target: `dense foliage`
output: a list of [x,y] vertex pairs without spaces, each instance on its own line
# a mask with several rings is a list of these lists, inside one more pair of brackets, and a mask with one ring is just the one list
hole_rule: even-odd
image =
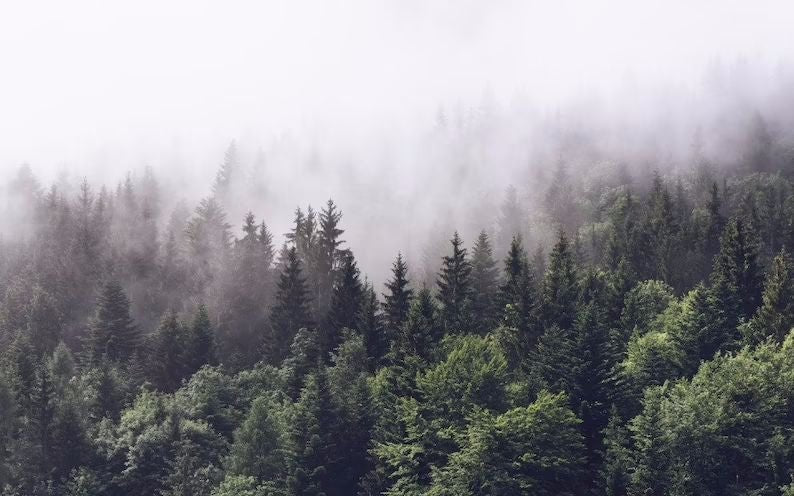
[[[43,192],[27,168],[22,168],[14,184],[28,198],[34,235],[23,239],[2,239],[0,262],[0,487],[4,495],[116,496],[120,495],[217,496],[333,495],[539,495],[794,494],[794,261],[794,184],[785,173],[736,171],[719,178],[706,168],[672,177],[655,176],[649,184],[575,185],[561,167],[546,195],[547,208],[531,217],[514,207],[516,190],[509,190],[500,232],[486,226],[471,245],[454,231],[433,286],[413,283],[407,259],[396,251],[391,278],[378,288],[361,273],[353,249],[343,241],[342,212],[330,199],[320,211],[299,208],[280,250],[267,226],[248,213],[237,236],[225,218],[226,186],[236,160],[231,148],[210,196],[189,213],[181,206],[163,223],[161,194],[152,174],[95,194],[86,181],[73,196],[53,188]],[[527,233],[553,232],[545,252],[527,249]]]

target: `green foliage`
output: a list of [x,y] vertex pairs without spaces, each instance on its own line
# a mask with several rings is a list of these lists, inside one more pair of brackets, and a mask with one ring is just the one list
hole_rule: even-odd
[[574,494],[570,484],[582,475],[583,463],[581,456],[584,446],[577,428],[579,421],[567,406],[567,400],[563,394],[552,395],[543,391],[531,406],[515,408],[499,415],[484,413],[478,414],[467,428],[460,450],[450,456],[449,464],[435,474],[432,487],[427,494],[438,495],[472,495],[517,494],[558,495]]
[[130,316],[130,303],[120,284],[114,279],[105,284],[97,302],[96,312],[84,342],[85,357],[88,364],[95,365],[104,359],[116,362],[124,362],[132,357],[140,343],[140,336]]
[[463,246],[463,242],[456,230],[450,242],[452,246],[452,254],[443,257],[442,267],[437,279],[439,308],[439,314],[444,330],[449,333],[463,333],[469,330],[471,326],[472,268],[471,263],[467,257],[467,251]]
[[499,318],[498,305],[498,270],[496,262],[493,258],[493,251],[487,233],[483,230],[479,235],[472,251],[471,264],[471,284],[472,288],[471,307],[473,319],[474,331],[483,334],[495,328]]
[[794,326],[794,268],[790,257],[786,252],[782,252],[773,259],[773,263],[765,282],[761,306],[751,320],[741,329],[746,343],[758,344],[769,337],[780,344]]
[[272,332],[268,345],[273,360],[277,362],[284,359],[287,354],[289,346],[298,330],[311,324],[308,303],[308,294],[296,248],[292,247],[288,251],[284,269],[280,276],[275,304],[272,310],[270,319]]

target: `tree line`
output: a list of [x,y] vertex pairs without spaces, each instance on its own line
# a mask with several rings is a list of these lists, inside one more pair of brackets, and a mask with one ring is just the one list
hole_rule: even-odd
[[163,200],[152,172],[96,194],[86,180],[71,197],[55,188],[42,191],[28,169],[21,170],[14,183],[29,199],[32,236],[2,241],[0,263],[0,486],[6,495],[486,495],[536,494],[541,495],[794,494],[793,427],[794,327],[794,189],[790,178],[780,173],[736,173],[719,182],[701,171],[651,178],[647,187],[617,184],[577,190],[561,166],[544,199],[546,225],[554,228],[547,255],[528,244],[534,228],[511,192],[503,206],[510,235],[483,230],[470,244],[453,230],[431,285],[415,280],[406,258],[397,249],[388,280],[378,288],[361,273],[352,247],[343,241],[342,213],[331,199],[320,210],[296,208],[291,229],[278,249],[267,225],[249,212],[236,236],[226,219],[224,185],[234,157],[228,154],[211,195],[190,211],[179,205],[161,227]]

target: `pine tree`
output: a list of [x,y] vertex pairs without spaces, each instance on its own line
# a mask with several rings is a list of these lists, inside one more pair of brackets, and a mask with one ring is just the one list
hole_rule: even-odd
[[512,240],[508,254],[504,262],[504,275],[499,294],[499,300],[502,307],[504,324],[516,330],[521,348],[520,352],[521,356],[534,347],[537,341],[539,328],[536,321],[537,315],[537,296],[535,288],[534,273],[527,261],[520,237],[516,236]]
[[442,267],[437,279],[438,293],[438,298],[440,305],[440,318],[447,333],[466,333],[471,327],[471,274],[472,268],[470,263],[467,259],[467,251],[463,246],[463,242],[456,230],[451,240],[452,254],[444,257]]
[[270,317],[272,333],[269,344],[273,358],[277,362],[283,360],[287,353],[289,346],[298,330],[311,325],[305,280],[302,274],[301,263],[298,257],[297,250],[294,246],[287,253],[286,265],[280,277],[274,306]]
[[716,258],[711,276],[711,299],[715,310],[716,328],[721,331],[720,346],[731,346],[741,338],[736,327],[741,319],[747,319],[753,315],[761,302],[762,284],[762,275],[758,259],[758,242],[751,224],[740,219],[734,219],[729,222],[721,239],[720,252]]
[[319,218],[318,247],[317,266],[318,276],[317,311],[323,316],[332,303],[333,295],[338,277],[345,277],[344,273],[346,260],[349,253],[339,247],[345,242],[339,238],[345,231],[338,226],[343,213],[338,210],[333,200],[329,199],[325,207],[321,210]]
[[333,290],[327,325],[325,327],[323,349],[330,351],[334,350],[341,341],[341,332],[343,328],[355,329],[362,300],[362,287],[359,277],[359,271],[352,253],[347,252],[341,266],[339,279]]
[[632,463],[632,457],[629,434],[618,413],[617,408],[613,406],[607,426],[604,433],[605,462],[601,469],[600,480],[601,489],[606,496],[627,496],[630,482],[630,470]]
[[184,361],[185,331],[175,312],[171,311],[164,315],[158,328],[152,337],[152,342],[149,369],[148,370],[153,383],[159,390],[166,392],[172,392],[178,389],[187,371],[187,365]]
[[58,307],[56,300],[39,286],[35,286],[33,290],[31,300],[28,309],[28,332],[32,342],[36,348],[37,354],[48,354],[52,352],[59,341],[61,337],[61,332],[63,316]]
[[219,306],[218,312],[219,333],[222,337],[224,356],[235,356],[240,358],[244,364],[254,363],[258,358],[257,352],[259,347],[252,344],[261,338],[262,329],[267,325],[267,309],[270,305],[274,280],[272,272],[273,254],[268,233],[263,223],[264,240],[253,215],[250,211],[246,216],[243,226],[244,238],[236,240],[231,252],[230,265],[224,286],[224,304]]
[[487,233],[483,230],[479,235],[472,252],[471,267],[472,265],[471,278],[472,294],[471,309],[474,320],[473,327],[476,332],[483,334],[495,328],[498,322],[498,270]]
[[783,342],[794,326],[794,263],[788,253],[782,251],[774,259],[766,280],[761,305],[753,317],[742,330],[746,342],[753,344],[761,343],[768,337],[779,343]]
[[435,355],[438,346],[443,336],[444,332],[440,319],[438,310],[428,289],[422,288],[412,302],[406,322],[392,349],[392,361],[399,361],[407,355],[419,356],[426,361],[431,361]]
[[234,434],[234,442],[231,447],[226,464],[228,474],[251,476],[260,481],[276,481],[284,478],[288,453],[285,436],[285,427],[282,420],[279,416],[279,405],[265,396],[260,396],[252,403],[251,408],[241,426]]
[[185,366],[187,377],[199,370],[203,365],[213,365],[217,364],[215,336],[206,306],[204,304],[200,304],[195,311],[192,322],[186,332],[186,344],[184,350],[184,354],[181,360]]
[[706,205],[707,215],[707,223],[705,232],[704,249],[709,259],[718,253],[721,234],[724,232],[725,220],[721,213],[722,203],[719,193],[719,189],[715,181],[711,188],[710,197]]
[[194,217],[188,221],[185,229],[189,258],[193,271],[192,277],[193,291],[201,296],[209,288],[221,273],[231,244],[230,226],[226,221],[226,214],[219,203],[215,198],[206,198],[201,201],[195,211]]
[[212,188],[213,194],[223,205],[228,204],[229,196],[232,192],[233,183],[237,180],[237,176],[239,167],[239,160],[236,142],[233,140],[227,148],[224,155],[224,159],[216,175],[215,181]]
[[370,369],[373,370],[380,365],[389,348],[391,342],[385,330],[383,315],[381,314],[380,307],[374,288],[370,283],[365,282],[359,312],[357,316],[356,327],[360,333],[363,339]]
[[413,290],[409,286],[409,282],[407,278],[407,274],[408,268],[400,252],[392,265],[392,278],[386,283],[387,293],[384,293],[384,320],[390,334],[396,335],[406,321],[413,297]]
[[96,312],[84,341],[84,355],[87,362],[94,365],[105,359],[117,362],[123,362],[132,358],[140,342],[139,332],[135,326],[130,315],[130,303],[120,284],[115,280],[110,280],[103,288],[97,302]]
[[320,364],[315,372],[308,377],[299,399],[295,406],[295,414],[291,428],[291,438],[295,451],[294,464],[287,482],[293,494],[299,496],[332,495],[331,489],[334,482],[334,465],[338,456],[334,439],[338,431],[338,420],[337,409],[334,403],[328,381],[326,368]]
[[542,284],[541,301],[541,313],[544,326],[548,328],[555,325],[564,330],[572,328],[576,313],[576,302],[578,290],[577,285],[577,273],[569,243],[564,231],[560,231],[557,242],[550,255],[549,264]]

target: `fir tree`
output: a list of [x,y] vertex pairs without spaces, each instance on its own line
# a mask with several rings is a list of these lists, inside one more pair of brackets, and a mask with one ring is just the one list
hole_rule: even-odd
[[504,323],[518,332],[518,337],[521,348],[520,352],[522,356],[534,347],[538,339],[537,310],[537,297],[535,289],[534,273],[527,261],[520,237],[516,236],[512,240],[508,254],[504,262],[504,275],[499,294],[499,300],[502,307]]
[[438,292],[438,298],[440,305],[440,318],[447,333],[465,333],[471,328],[471,275],[472,267],[467,258],[467,252],[460,237],[456,231],[450,242],[452,246],[452,254],[443,257],[443,264],[437,280]]
[[753,315],[761,302],[762,284],[762,275],[758,259],[758,242],[754,231],[749,223],[740,219],[735,219],[729,222],[721,239],[720,252],[716,258],[711,276],[711,292],[716,318],[716,326],[721,332],[721,346],[731,346],[740,339],[737,327],[740,319],[747,319]]
[[272,333],[269,345],[274,360],[279,361],[285,357],[289,346],[298,330],[311,325],[307,296],[307,290],[296,248],[292,246],[287,253],[286,265],[280,277],[275,302],[270,318]]
[[158,328],[152,337],[152,342],[149,369],[150,376],[154,385],[161,391],[172,392],[179,387],[187,369],[187,365],[184,361],[185,332],[182,324],[178,319],[176,313],[170,312],[164,315]]
[[413,290],[409,286],[407,275],[408,270],[401,253],[398,254],[392,266],[392,277],[386,284],[387,291],[384,295],[384,319],[389,333],[396,334],[406,321],[413,297]]
[[542,284],[541,301],[541,313],[544,326],[548,328],[555,325],[563,329],[571,329],[576,315],[576,302],[578,290],[576,269],[568,240],[564,232],[560,230],[557,242],[550,255],[549,264]]
[[333,200],[329,199],[325,207],[321,211],[319,217],[318,248],[317,262],[318,282],[316,307],[320,315],[324,315],[331,305],[332,307],[337,277],[347,277],[344,273],[349,253],[339,247],[345,242],[339,238],[345,231],[338,226],[343,213],[338,210]]
[[184,350],[184,355],[181,359],[186,368],[187,376],[191,375],[205,365],[215,365],[217,361],[215,340],[215,336],[206,306],[200,303],[195,312],[192,321],[186,332],[186,344]]
[[315,372],[308,377],[299,399],[295,406],[295,416],[293,420],[290,435],[295,451],[294,464],[291,469],[288,484],[293,494],[303,496],[326,494],[331,496],[334,479],[334,465],[338,456],[334,439],[338,431],[338,417],[329,386],[326,368],[320,364]]
[[492,330],[498,322],[497,302],[498,298],[498,270],[487,233],[483,230],[479,235],[472,252],[471,267],[471,285],[472,289],[471,306],[474,330],[482,334]]
[[765,282],[761,306],[753,317],[742,330],[746,342],[757,344],[764,341],[768,337],[779,343],[783,342],[794,326],[794,263],[784,250],[774,258]]
[[103,288],[97,302],[96,312],[84,341],[84,353],[88,364],[96,364],[104,358],[116,362],[123,362],[132,358],[140,342],[139,332],[135,326],[130,315],[130,303],[120,284],[115,280],[110,280]]
[[412,302],[406,322],[393,347],[392,354],[392,360],[398,360],[407,355],[419,356],[428,362],[435,356],[436,350],[444,333],[437,308],[430,292],[427,288],[422,288]]
[[359,277],[359,271],[352,253],[347,252],[341,266],[339,280],[334,288],[327,324],[325,328],[323,348],[327,351],[333,351],[341,341],[341,332],[343,328],[355,329],[362,300],[362,287]]
[[369,365],[371,370],[374,370],[376,366],[380,365],[390,346],[390,338],[386,333],[382,315],[380,310],[380,306],[373,286],[365,281],[359,312],[357,316],[356,327],[362,336],[366,351]]

